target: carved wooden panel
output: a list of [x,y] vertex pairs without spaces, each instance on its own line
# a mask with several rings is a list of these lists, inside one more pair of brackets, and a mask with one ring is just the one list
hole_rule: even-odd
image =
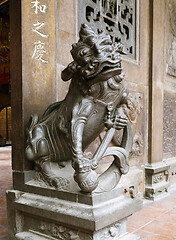
[[99,32],[105,31],[110,35],[114,42],[122,42],[124,46],[124,51],[129,55],[127,56],[133,59],[136,59],[136,40],[135,42],[136,34],[136,0],[79,0],[79,28],[82,23],[87,24]]
[[164,139],[163,144],[163,149],[164,153],[175,153],[176,151],[176,98],[165,95],[164,98],[164,120],[163,125],[164,123],[163,130],[163,135]]

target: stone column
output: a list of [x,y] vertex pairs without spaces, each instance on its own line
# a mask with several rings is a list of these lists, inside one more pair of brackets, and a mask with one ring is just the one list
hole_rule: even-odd
[[[12,98],[12,118],[13,158],[13,170],[18,172],[30,169],[29,163],[25,161],[24,154],[25,130],[31,114],[36,113],[41,117],[41,116],[48,105],[56,101],[56,91],[57,93],[56,84],[56,22],[55,1],[53,0],[48,5],[46,1],[44,2],[36,8],[34,2],[36,1],[25,1],[15,0],[10,2],[10,14],[11,22],[10,26],[11,38],[11,70]],[[16,184],[15,178],[13,183]]]
[[162,193],[166,192],[168,187],[167,177],[167,173],[168,167],[163,160],[163,106],[164,98],[163,94],[164,74],[164,25],[165,27],[164,20],[165,22],[164,13],[164,1],[159,0],[150,1],[150,57],[150,61],[149,68],[150,66],[149,75],[149,110],[148,114],[149,120],[149,130],[148,149],[149,149],[148,156],[148,163],[145,168],[145,197],[150,199],[154,199]]
[[[10,13],[11,53],[11,65],[10,70],[11,84],[12,120],[12,140],[13,144],[12,153],[13,179],[13,183],[14,189],[18,190],[31,176],[31,170],[34,167],[24,158],[24,151],[26,139],[25,134],[25,130],[28,124],[29,118],[32,113],[38,113],[40,118],[49,104],[56,101],[56,31],[56,20],[55,1],[43,1],[38,6],[34,3],[38,1],[16,0],[12,0],[10,3]],[[17,225],[15,228],[9,227],[9,237],[13,239],[14,231],[18,231]],[[12,212],[14,211],[8,210],[9,218],[9,222],[13,221]],[[15,192],[15,197],[19,194]],[[9,194],[9,198],[13,197]]]

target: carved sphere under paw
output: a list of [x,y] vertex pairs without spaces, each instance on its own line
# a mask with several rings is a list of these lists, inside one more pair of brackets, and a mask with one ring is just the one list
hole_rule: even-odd
[[82,191],[87,192],[92,192],[98,185],[98,176],[96,172],[91,170],[87,173],[82,173],[84,174],[79,173],[75,178],[77,179],[75,179]]

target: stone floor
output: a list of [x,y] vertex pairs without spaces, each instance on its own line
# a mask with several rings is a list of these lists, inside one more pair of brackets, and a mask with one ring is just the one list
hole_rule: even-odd
[[129,216],[128,223],[128,232],[132,232],[132,233],[140,235],[142,240],[163,240],[176,239],[176,190],[171,190],[168,196],[158,201],[153,202],[145,200],[143,209],[139,211],[130,217]]
[[[142,240],[163,240],[176,239],[176,190],[172,190],[167,197],[159,201],[155,202],[145,201],[144,208],[132,216],[128,220],[128,232],[132,232],[132,233],[140,235]],[[4,240],[8,240],[7,233],[7,229],[6,206],[6,199],[5,195],[6,190],[11,188],[12,184],[11,167],[11,161],[10,157],[9,148],[5,148],[2,152],[2,147],[0,150],[0,239]]]
[[0,239],[4,239],[2,240],[8,239],[7,236],[7,225],[6,208],[6,190],[12,188],[12,180],[11,161],[11,156],[10,147],[6,147],[4,148],[0,148]]

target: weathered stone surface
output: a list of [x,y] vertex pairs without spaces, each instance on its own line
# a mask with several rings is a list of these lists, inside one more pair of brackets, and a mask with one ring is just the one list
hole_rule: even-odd
[[145,168],[145,196],[146,198],[151,200],[155,200],[160,197],[165,193],[168,191],[169,184],[168,179],[168,172],[169,166],[165,163],[167,162],[161,162],[150,165],[146,165]]
[[169,167],[168,171],[168,175],[169,189],[173,188],[175,187],[176,179],[176,161],[174,156],[173,158],[169,158],[164,160],[164,161]]
[[[56,61],[56,20],[55,1],[44,1],[38,3],[39,5],[35,9],[34,2],[25,0],[23,1],[15,0],[10,2],[10,7],[11,11],[10,15],[11,19],[11,60],[11,72],[12,94],[12,111],[13,119],[12,123],[13,159],[13,169],[16,170],[21,171],[25,169],[30,169],[31,166],[24,159],[24,148],[25,130],[29,117],[33,111],[41,115],[48,105],[56,100]],[[23,16],[28,16],[27,18]]]
[[164,110],[163,129],[163,151],[164,153],[175,154],[176,152],[176,100],[175,96],[167,94],[165,94],[164,97]]
[[139,169],[136,167],[130,167],[130,169],[127,175],[121,177],[120,184],[122,184],[124,191],[124,193],[128,196],[132,198],[141,198],[143,196],[143,192],[144,188],[143,183],[144,176],[143,169]]
[[10,190],[12,191],[7,191],[6,195],[7,203],[7,208],[8,226],[9,226],[8,233],[9,239],[12,240],[16,238],[14,237],[17,232],[21,231],[22,227],[22,219],[18,211],[17,212],[14,204],[14,200],[15,201],[20,197],[22,192],[18,191],[16,191]]
[[[57,198],[48,197],[35,194],[16,191],[8,191],[8,207],[11,208],[13,207],[14,211],[11,211],[13,222],[9,222],[9,228],[16,229],[18,222],[15,213],[18,212],[18,219],[24,219],[18,231],[10,232],[11,239],[13,239],[15,233],[18,240],[25,236],[31,236],[31,238],[35,236],[46,237],[46,239],[52,237],[58,239],[59,236],[65,236],[65,239],[73,239],[70,237],[78,235],[78,239],[82,240],[89,239],[88,236],[90,239],[101,240],[108,239],[108,237],[113,237],[115,239],[126,234],[126,218],[133,213],[141,208],[141,200],[133,200],[123,195],[121,188],[117,188],[107,194],[98,194],[94,193],[84,197],[89,199],[90,197],[92,203],[86,204],[89,202],[81,203],[80,201],[64,200]],[[81,193],[77,193],[77,199],[82,199]],[[16,198],[12,196],[15,194]]]
[[176,27],[175,29],[176,21],[176,2],[173,0],[169,0],[165,2],[165,31],[164,29],[165,37],[165,56],[164,54],[165,61],[164,70],[165,68],[164,75],[165,80],[164,83],[164,104],[163,109],[164,107],[163,124],[163,156],[164,160],[170,167],[168,171],[168,180],[170,184],[169,189],[175,186],[175,168],[176,146],[176,137],[175,139],[176,131],[176,120],[175,122],[176,114],[176,100],[175,96],[176,92],[176,57],[175,53],[176,41]]
[[58,29],[71,34],[74,35],[76,35],[76,28],[75,23],[77,20],[76,9],[77,5],[76,4],[76,0],[71,0],[73,1],[67,0],[60,0],[62,1],[57,1],[57,11],[56,9],[58,16]]
[[176,27],[175,29],[176,21],[176,2],[173,0],[168,0],[166,4],[166,18],[167,44],[167,54],[166,58],[167,66],[167,73],[172,76],[175,77],[176,77],[176,54],[175,56],[176,48]]

